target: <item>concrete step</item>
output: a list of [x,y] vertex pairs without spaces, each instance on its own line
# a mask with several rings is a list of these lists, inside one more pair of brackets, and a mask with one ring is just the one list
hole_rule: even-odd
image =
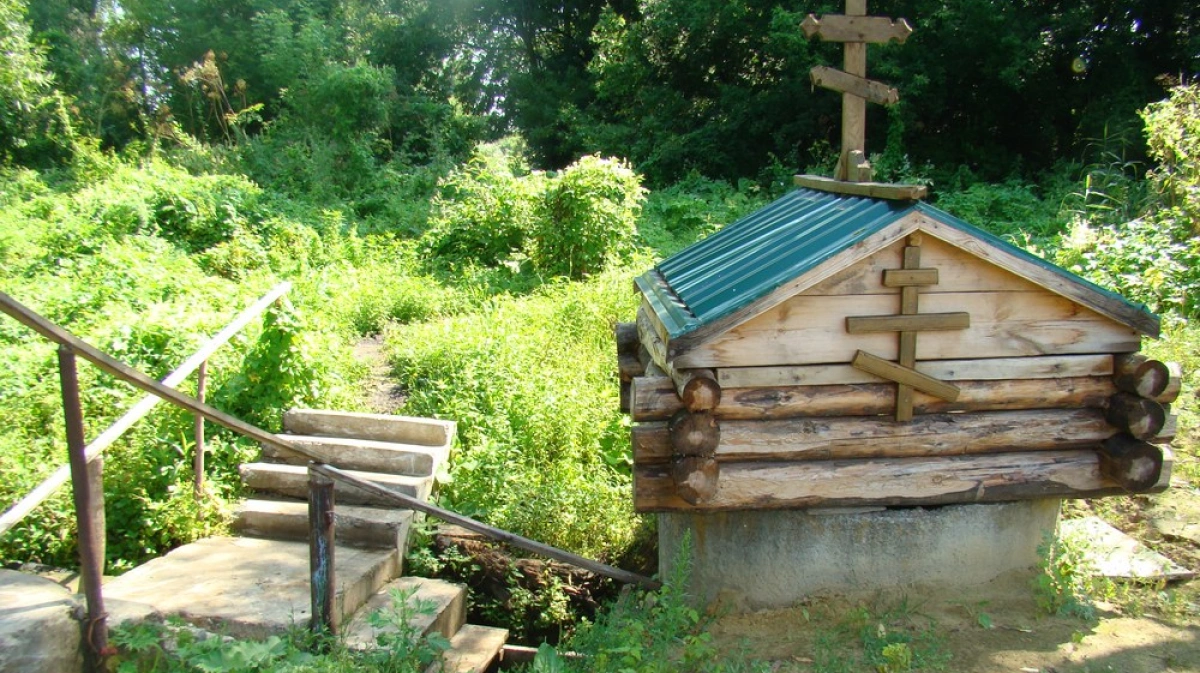
[[[414,513],[410,510],[345,505],[338,503],[335,508],[335,536],[339,544],[406,551],[408,534]],[[249,499],[242,502],[234,516],[232,528],[240,534],[258,537],[307,541],[309,533],[308,502],[288,500]]]
[[[415,476],[432,476],[445,457],[445,448],[372,440],[285,434],[279,438],[320,455],[322,461],[343,469],[377,472]],[[274,461],[305,466],[310,459],[304,455],[263,444],[262,449],[263,456]]]
[[[309,490],[307,468],[303,466],[269,463],[247,463],[239,467],[245,485],[259,492],[270,493],[296,499],[307,499]],[[433,481],[432,477],[416,477],[357,471],[346,471],[351,475],[377,484],[387,489],[425,500],[429,497]],[[338,506],[342,504],[394,507],[392,501],[341,482],[335,482],[335,500]]]
[[391,628],[377,629],[368,623],[369,614],[393,607],[393,591],[415,591],[408,603],[412,615],[408,623],[423,635],[438,633],[448,639],[453,638],[466,622],[466,587],[440,580],[415,577],[401,577],[389,583],[373,596],[367,602],[342,629],[342,634],[347,645],[356,648],[368,648],[375,645],[378,634],[396,630]]
[[[241,638],[259,639],[282,633],[294,626],[307,627],[311,611],[308,543],[238,537],[234,538],[206,538],[174,550],[105,583],[104,596],[109,598],[148,605],[166,616],[177,616],[204,629]],[[351,615],[388,582],[400,574],[400,556],[396,550],[370,550],[339,545],[333,550],[336,586],[335,614]]]
[[450,641],[450,649],[443,654],[444,667],[431,666],[427,672],[440,671],[447,673],[485,673],[499,656],[507,640],[508,633],[506,629],[466,624],[459,631]]
[[455,431],[455,422],[434,419],[309,409],[291,409],[284,413],[283,424],[284,431],[293,434],[363,439],[429,446],[449,446]]

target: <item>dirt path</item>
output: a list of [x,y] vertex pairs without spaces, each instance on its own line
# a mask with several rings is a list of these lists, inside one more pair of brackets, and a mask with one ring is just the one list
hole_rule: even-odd
[[368,336],[354,346],[354,356],[370,366],[370,376],[366,393],[369,410],[374,413],[391,414],[402,406],[406,398],[405,391],[391,377],[391,368],[385,355],[385,344],[381,336]]

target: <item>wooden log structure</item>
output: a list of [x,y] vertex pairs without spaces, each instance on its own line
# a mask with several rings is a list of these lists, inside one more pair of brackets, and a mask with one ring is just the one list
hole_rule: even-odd
[[720,468],[716,459],[697,456],[689,456],[673,459],[671,466],[671,477],[676,495],[691,505],[701,505],[711,501],[717,492],[720,473]]
[[[838,416],[872,416],[892,413],[894,407],[895,385],[888,383],[794,386],[723,389],[721,401],[712,413],[719,421]],[[1039,379],[955,381],[960,396],[953,402],[914,391],[914,411],[919,414],[965,411],[998,411],[1002,410],[1103,408],[1117,391],[1110,377],[1064,377],[1051,382]],[[670,378],[649,376],[632,379],[631,417],[635,422],[666,420],[684,406]]]
[[667,434],[669,438],[669,453],[674,457],[693,456],[712,458],[715,454],[721,439],[721,428],[711,413],[705,412],[692,413],[685,410],[679,410],[667,424]]
[[1142,492],[1150,488],[1160,480],[1165,456],[1161,447],[1141,441],[1122,433],[1114,436],[1103,442],[1099,451],[1101,473],[1107,478],[1132,493]]
[[[697,506],[677,495],[670,465],[634,465],[635,508],[639,511],[726,511],[744,509],[784,509],[822,507],[914,506],[1008,501],[1035,498],[1083,498],[1127,494],[1127,489],[1103,476],[1098,448],[939,457],[819,461],[745,462],[723,463],[720,467],[720,487],[710,500]],[[1144,492],[1159,492],[1166,489],[1171,458],[1165,450],[1161,479]]]
[[1168,382],[1162,392],[1153,398],[1153,399],[1161,404],[1172,404],[1177,399],[1181,392],[1182,382],[1182,369],[1179,363],[1174,362],[1165,363],[1169,373]]
[[655,364],[669,376],[684,407],[691,411],[709,411],[716,408],[720,403],[722,392],[714,371],[710,369],[678,369],[669,359],[666,345],[653,326],[644,310],[639,310],[637,326],[641,343],[648,351]]
[[1145,398],[1154,399],[1163,394],[1171,378],[1171,371],[1165,363],[1150,359],[1140,353],[1127,353],[1114,356],[1114,382],[1119,390]]
[[[1094,447],[1117,433],[1099,409],[1045,410],[986,412],[970,414],[940,414],[917,416],[912,423],[897,424],[889,417],[835,417],[753,421],[722,421],[713,451],[702,455],[713,456],[720,462],[837,460],[879,458],[929,457]],[[634,427],[632,434],[634,462],[639,465],[664,463],[679,455],[675,445],[673,423],[641,423]]]
[[1109,400],[1106,416],[1110,424],[1140,440],[1150,439],[1158,435],[1165,426],[1167,414],[1163,406],[1153,400],[1126,393],[1118,393]]

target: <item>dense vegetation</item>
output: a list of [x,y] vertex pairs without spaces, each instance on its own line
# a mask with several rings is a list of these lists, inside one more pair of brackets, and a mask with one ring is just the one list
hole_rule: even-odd
[[[808,11],[833,11],[838,3],[683,0],[528,2],[273,0],[166,3],[155,0],[0,0],[0,289],[147,373],[162,377],[249,302],[283,278],[296,283],[287,303],[217,354],[209,398],[218,406],[271,429],[292,404],[359,410],[366,370],[350,349],[364,335],[382,334],[409,412],[458,420],[459,444],[440,488],[444,504],[506,528],[607,561],[621,561],[652,531],[631,511],[627,420],[618,413],[611,326],[634,315],[629,279],[655,262],[780,194],[796,170],[829,170],[838,131],[837,96],[810,90],[807,69],[840,59],[835,45],[805,42],[796,24]],[[939,205],[1160,311],[1169,327],[1160,349],[1198,372],[1200,333],[1189,322],[1200,310],[1200,87],[1186,84],[1200,66],[1200,8],[1183,0],[1040,2],[881,2],[872,11],[910,18],[917,30],[908,44],[871,48],[871,72],[899,86],[905,101],[892,111],[872,110],[870,148],[881,175],[931,182]],[[236,466],[257,449],[220,431],[211,440],[209,497],[198,504],[191,496],[190,422],[182,412],[160,408],[109,452],[107,471],[109,571],[119,571],[221,527],[223,509],[238,493]],[[6,508],[63,462],[62,414],[52,348],[9,319],[0,324],[0,505]],[[0,540],[0,562],[72,565],[76,550],[66,489]],[[82,370],[89,437],[108,425],[139,395],[86,365]],[[530,609],[559,625],[571,615],[553,595]],[[1183,444],[1176,470],[1200,480],[1191,445]],[[1180,408],[1185,436],[1196,423],[1192,396]]]

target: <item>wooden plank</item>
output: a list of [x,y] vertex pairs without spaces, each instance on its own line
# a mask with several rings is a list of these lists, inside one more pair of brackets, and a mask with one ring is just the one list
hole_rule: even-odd
[[841,249],[816,268],[785,283],[772,292],[731,313],[726,317],[708,322],[686,335],[670,340],[668,344],[672,357],[676,357],[712,340],[739,325],[790,300],[803,290],[853,266],[857,261],[892,244],[898,239],[916,230],[922,220],[917,212],[911,212],[883,230],[870,235],[857,243]]
[[940,331],[964,329],[970,327],[970,314],[965,312],[948,312],[946,313],[926,313],[907,315],[856,316],[846,318],[846,331],[851,334],[861,334],[879,332],[911,332]]
[[893,105],[899,102],[899,95],[896,89],[880,82],[853,75],[834,68],[823,66],[814,66],[810,72],[810,78],[813,85],[839,92],[852,95],[869,102],[887,106]]
[[[894,383],[832,385],[724,389],[721,404],[713,412],[718,421],[838,416],[871,416],[892,413],[894,404]],[[1109,377],[1070,377],[1049,382],[1044,379],[985,381],[957,381],[960,397],[953,403],[919,392],[914,392],[914,411],[919,414],[971,411],[1104,407],[1116,390]],[[683,407],[671,381],[665,377],[639,377],[632,381],[631,415],[634,421],[666,420]]]
[[[1067,299],[1044,291],[1040,293],[1017,292],[929,293],[922,296],[922,310],[931,313],[958,311],[970,313],[970,328],[924,334],[918,342],[917,360],[978,358],[1135,352],[1141,347],[1141,336],[1134,330]],[[897,338],[886,333],[862,334],[847,339],[844,315],[882,315],[895,310],[895,298],[889,295],[813,296],[797,296],[675,358],[675,366],[682,368],[714,368],[773,365],[798,365],[849,362],[859,349],[893,361],[899,356]]]
[[[910,423],[898,424],[886,417],[837,417],[747,421],[723,421],[714,457],[720,462],[798,460],[832,460],[960,455],[1094,447],[1117,433],[1099,409],[1050,409],[1043,410],[981,412],[966,414],[935,414],[918,416]],[[632,429],[634,464],[643,465],[669,462],[674,456],[668,425],[659,422],[639,424]]]
[[960,390],[955,386],[938,380],[923,374],[915,370],[877,357],[863,351],[859,351],[852,362],[852,366],[856,368],[934,396],[952,402],[958,398]]
[[880,44],[894,40],[902,44],[912,32],[912,26],[904,19],[894,20],[884,17],[833,15],[824,15],[819,18],[813,14],[809,14],[800,25],[806,37],[810,39],[815,36],[826,42],[858,42]]
[[826,177],[810,175],[796,175],[793,182],[798,186],[825,192],[891,200],[915,201],[925,198],[928,192],[927,186],[919,185],[907,185],[871,182],[858,183],[841,181]]
[[[899,344],[898,365],[911,371],[915,369],[916,361],[917,333],[910,331],[900,331]],[[902,383],[897,386],[895,419],[899,422],[910,422],[913,417],[913,386]],[[920,268],[922,249],[920,245],[923,239],[918,231],[908,236],[908,244],[903,251],[903,270],[914,270]],[[905,286],[901,292],[901,314],[912,315],[919,313],[919,289],[914,286]]]
[[671,378],[684,405],[691,411],[704,411],[713,409],[719,404],[721,392],[715,373],[709,369],[678,369],[668,357],[666,344],[660,337],[646,308],[638,310],[637,321],[638,333],[643,345],[651,355],[653,362]]
[[[915,370],[932,377],[944,381],[1023,379],[1055,379],[1067,377],[1108,376],[1112,374],[1112,357],[1104,354],[1007,358],[917,361]],[[826,364],[776,367],[769,366],[724,368],[717,371],[717,380],[723,389],[740,388],[872,383],[878,381],[874,376],[844,364]]]
[[883,273],[883,286],[888,287],[931,286],[939,284],[939,270],[935,268],[921,269],[915,268],[913,269],[886,269]]
[[[634,467],[635,510],[642,512],[659,511],[713,511],[872,506],[922,506],[962,503],[996,502],[1040,498],[1081,498],[1125,494],[1124,489],[1101,476],[1097,451],[1087,449],[928,458],[903,458],[837,461],[805,461],[774,463],[735,462],[721,464],[720,487],[709,501],[700,507],[691,505],[677,496],[667,466]],[[1164,491],[1168,475],[1150,491]]]
[[[922,294],[948,292],[1045,292],[1043,288],[991,263],[973,256],[935,237],[925,236],[922,242],[922,267],[937,269],[939,277],[937,285],[922,287]],[[862,258],[855,264],[804,290],[804,295],[893,294],[899,292],[898,288],[889,287],[880,280],[890,271],[896,271],[901,264],[905,242],[901,240]]]
[[959,247],[967,252],[1015,273],[1052,292],[1077,302],[1134,329],[1143,334],[1157,338],[1160,334],[1160,323],[1157,317],[1134,307],[1117,297],[1096,290],[1084,283],[1078,282],[1043,267],[1005,249],[997,247],[964,231],[921,213],[916,213],[923,231]]

